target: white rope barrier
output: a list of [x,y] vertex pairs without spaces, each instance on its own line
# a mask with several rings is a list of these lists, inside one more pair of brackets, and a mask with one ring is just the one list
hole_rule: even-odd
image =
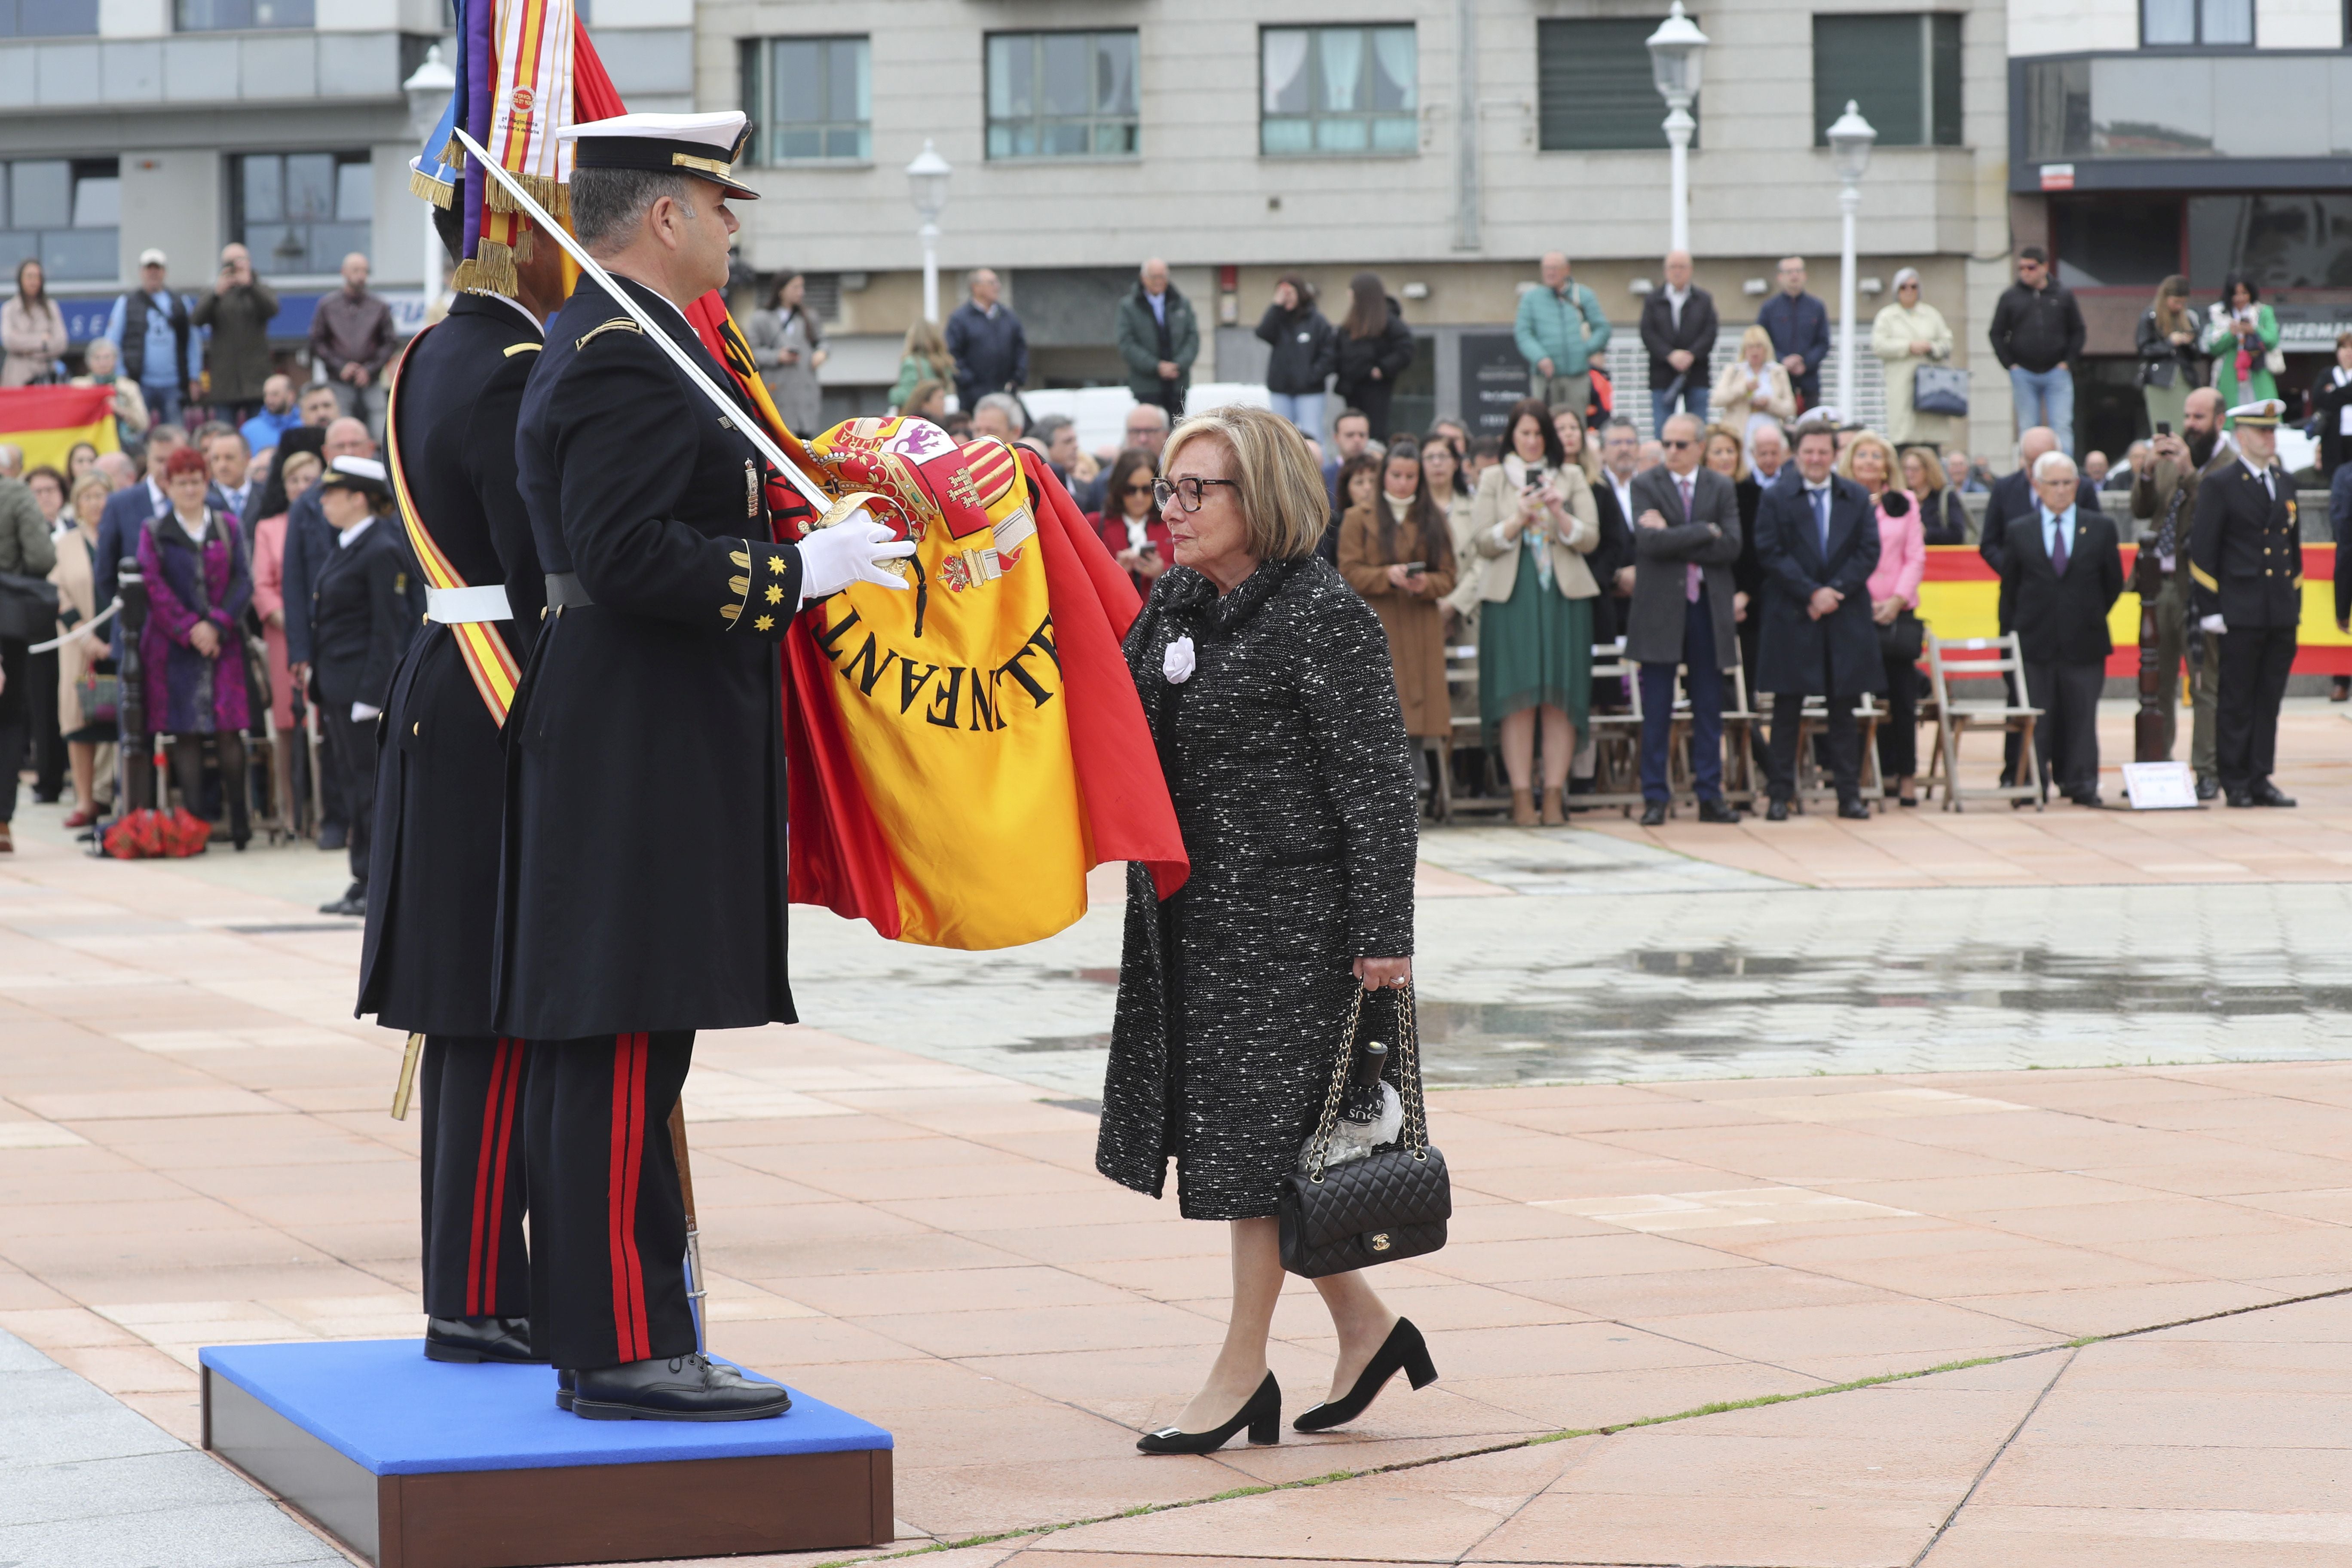
[[89,636],[117,614],[122,607],[122,601],[118,597],[103,611],[81,624],[69,632],[46,642],[31,645],[27,652],[36,653],[58,649],[67,643]]

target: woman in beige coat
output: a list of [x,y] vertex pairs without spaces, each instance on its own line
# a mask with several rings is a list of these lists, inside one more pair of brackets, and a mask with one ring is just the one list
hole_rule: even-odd
[[1752,431],[1762,423],[1792,420],[1796,413],[1795,398],[1786,368],[1774,359],[1770,336],[1761,325],[1750,325],[1742,335],[1740,358],[1726,365],[1711,392],[1712,419],[1741,432],[1744,445],[1751,446]]
[[[58,728],[67,743],[76,803],[74,812],[64,820],[67,827],[87,826],[96,816],[94,784],[98,748],[117,737],[113,720],[96,721],[83,711],[81,682],[94,662],[106,657],[109,644],[105,627],[87,636],[62,642],[58,651],[59,670]],[[110,490],[104,478],[92,472],[73,484],[67,515],[71,524],[56,537],[56,563],[48,578],[60,590],[61,612],[58,626],[60,636],[93,617],[96,612],[93,564],[100,518]]]
[[[1528,398],[1513,405],[1504,461],[1483,474],[1472,505],[1471,544],[1481,603],[1478,642],[1481,718],[1490,742],[1498,739],[1512,791],[1514,825],[1561,825],[1565,820],[1562,795],[1576,743],[1576,729],[1589,715],[1592,644],[1592,605],[1600,591],[1584,559],[1599,542],[1598,510],[1583,471],[1569,461],[1546,405]],[[1544,780],[1540,818],[1532,794],[1535,738],[1541,723]]]
[[1914,382],[1920,366],[1948,364],[1955,345],[1951,331],[1937,308],[1921,302],[1920,277],[1915,269],[1906,267],[1895,276],[1896,300],[1876,314],[1870,346],[1883,363],[1889,438],[1897,447],[1924,444],[1940,448],[1955,439],[1956,416],[1918,413],[1914,406]]

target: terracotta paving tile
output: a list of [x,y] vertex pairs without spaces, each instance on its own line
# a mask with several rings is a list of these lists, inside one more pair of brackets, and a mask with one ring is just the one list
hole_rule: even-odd
[[2272,1512],[2343,1509],[2341,1448],[2117,1446],[2079,1446],[2046,1441],[2037,1427],[2011,1447],[1988,1474],[1974,1501],[1989,1508],[2081,1508],[2088,1511],[2163,1509]]
[[2113,1333],[2259,1305],[2281,1295],[2252,1285],[2226,1281],[2201,1280],[2179,1283],[2037,1291],[1951,1298],[1953,1304],[2068,1336]]
[[793,1281],[793,1297],[829,1313],[851,1317],[887,1312],[935,1312],[1090,1305],[1115,1305],[1126,1300],[1126,1293],[1064,1270],[1036,1266],[1015,1266],[1000,1268],[971,1268],[941,1271],[877,1273],[806,1277]]
[[2120,1238],[2100,1244],[2110,1252],[2158,1265],[2218,1278],[2237,1279],[2285,1273],[2320,1273],[2352,1268],[2352,1228],[2314,1224],[2282,1233],[2149,1238]]
[[[1980,1520],[1974,1506],[1938,1542],[1931,1560],[1936,1568],[2342,1568],[2348,1556],[2338,1534],[2318,1542],[2292,1540],[2285,1532],[2299,1530],[2316,1534],[2327,1529],[2323,1521],[2301,1519],[2229,1521],[2161,1513],[2137,1520],[2121,1510],[2092,1510],[2081,1520],[2051,1517],[2061,1510],[1988,1510]],[[2262,1533],[2256,1540],[2215,1540],[2219,1529],[2233,1527]],[[2179,1531],[2179,1539],[2161,1539],[2136,1531],[2132,1526]]]
[[1689,1243],[1652,1236],[1619,1234],[1590,1237],[1452,1245],[1418,1261],[1423,1269],[1476,1283],[1503,1283],[1521,1279],[1559,1279],[1590,1276],[1612,1276],[1720,1268],[1721,1256]]
[[895,1342],[953,1359],[1156,1345],[1211,1345],[1223,1341],[1223,1324],[1218,1318],[1160,1303],[1131,1303],[1115,1315],[1091,1306],[1035,1307],[873,1316],[849,1320]]
[[1295,1557],[1328,1562],[1369,1556],[1395,1561],[1450,1561],[1486,1540],[1503,1521],[1498,1510],[1383,1486],[1384,1478],[1373,1478],[1301,1491],[1250,1498],[1080,1527],[1059,1534],[1032,1554],[1049,1561],[1065,1552],[1150,1552],[1251,1558]]
[[1767,1565],[1772,1568],[1853,1568],[1908,1563],[1927,1542],[1950,1504],[1742,1498],[1735,1509],[1695,1508],[1684,1498],[1553,1492],[1533,1500],[1463,1559],[1471,1563],[1703,1563],[1712,1565]]
[[1973,1354],[2002,1352],[2048,1341],[2048,1335],[1994,1316],[1934,1301],[1895,1300],[1887,1301],[1634,1319],[1642,1329],[1735,1356],[1811,1371],[1822,1355],[1909,1355],[1912,1365],[1933,1365],[1958,1352]]
[[1472,1377],[1456,1376],[1441,1364],[1442,1387],[1554,1431],[1580,1431],[1662,1416],[1680,1415],[1719,1402],[1810,1393],[1826,1385],[1823,1380],[1795,1371],[1745,1363],[1678,1367],[1646,1367],[1634,1371]]

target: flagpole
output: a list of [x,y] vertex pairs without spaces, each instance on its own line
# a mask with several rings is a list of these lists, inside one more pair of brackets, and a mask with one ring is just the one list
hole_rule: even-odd
[[538,226],[567,252],[585,275],[605,289],[651,340],[723,414],[727,415],[787,481],[823,516],[836,505],[836,499],[825,493],[756,422],[744,417],[741,405],[710,380],[659,323],[614,279],[568,229],[533,199],[520,181],[495,160],[462,128],[453,127],[453,135]]

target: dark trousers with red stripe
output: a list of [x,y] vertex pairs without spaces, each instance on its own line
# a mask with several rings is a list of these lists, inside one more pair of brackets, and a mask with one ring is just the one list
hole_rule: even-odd
[[530,1286],[533,1345],[561,1369],[592,1369],[691,1353],[696,1335],[684,1273],[685,1220],[678,1171],[667,1123],[691,1061],[692,1030],[533,1043],[524,1116],[531,1214]]
[[527,1190],[521,1111],[532,1053],[525,1042],[499,1037],[427,1036],[422,1054],[422,1194],[424,1299],[427,1314],[437,1317],[521,1317],[529,1311],[530,1276],[523,1228]]

